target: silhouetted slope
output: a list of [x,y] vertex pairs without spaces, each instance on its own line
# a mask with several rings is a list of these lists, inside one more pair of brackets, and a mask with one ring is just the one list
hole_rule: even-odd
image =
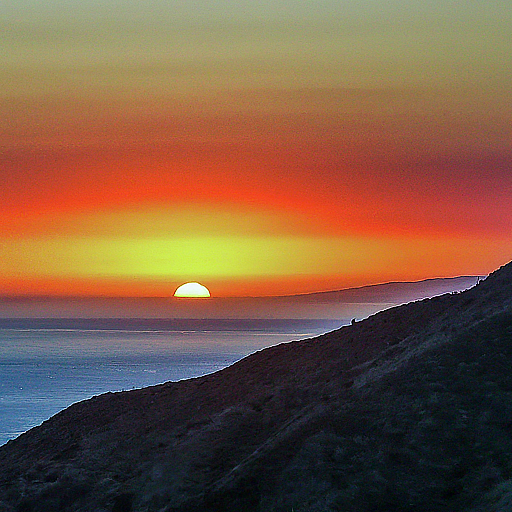
[[32,511],[258,511],[480,511],[505,510],[512,495],[512,264],[508,264],[471,290],[397,307],[318,338],[289,343],[261,351],[224,370],[205,377],[128,392],[103,395],[72,406],[0,449],[1,510]]

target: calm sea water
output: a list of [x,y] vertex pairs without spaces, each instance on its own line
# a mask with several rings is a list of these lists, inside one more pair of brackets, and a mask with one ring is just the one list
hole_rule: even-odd
[[217,371],[253,352],[279,343],[314,336],[338,327],[340,322],[309,320],[152,320],[113,319],[91,320],[32,319],[28,320],[0,320],[0,445],[42,422],[57,412],[73,403],[104,392],[126,390],[194,377]]

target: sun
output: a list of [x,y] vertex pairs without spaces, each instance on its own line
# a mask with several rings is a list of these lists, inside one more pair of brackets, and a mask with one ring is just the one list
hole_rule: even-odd
[[182,285],[177,288],[174,294],[175,297],[198,298],[205,298],[210,297],[210,291],[204,286],[196,282],[189,282]]

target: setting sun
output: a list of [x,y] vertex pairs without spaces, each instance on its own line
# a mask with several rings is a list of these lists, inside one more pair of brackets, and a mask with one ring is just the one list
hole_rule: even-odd
[[204,286],[196,282],[190,282],[182,285],[177,288],[174,294],[175,297],[194,298],[205,298],[210,297],[210,293],[208,289]]

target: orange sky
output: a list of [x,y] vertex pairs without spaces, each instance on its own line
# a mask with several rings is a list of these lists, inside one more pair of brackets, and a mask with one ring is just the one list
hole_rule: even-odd
[[7,28],[0,64],[0,171],[2,180],[0,230],[0,295],[169,295],[184,281],[201,281],[216,295],[268,295],[332,289],[395,280],[488,273],[511,258],[512,250],[512,162],[510,89],[509,12],[503,4],[479,2],[455,5],[368,1],[342,9],[341,2],[305,2],[299,7],[285,1],[245,8],[237,1],[228,13],[223,3],[201,3],[203,10],[153,1],[147,13],[126,7],[107,17],[112,2],[81,2],[74,10],[55,0],[44,6],[25,1],[0,6]]

